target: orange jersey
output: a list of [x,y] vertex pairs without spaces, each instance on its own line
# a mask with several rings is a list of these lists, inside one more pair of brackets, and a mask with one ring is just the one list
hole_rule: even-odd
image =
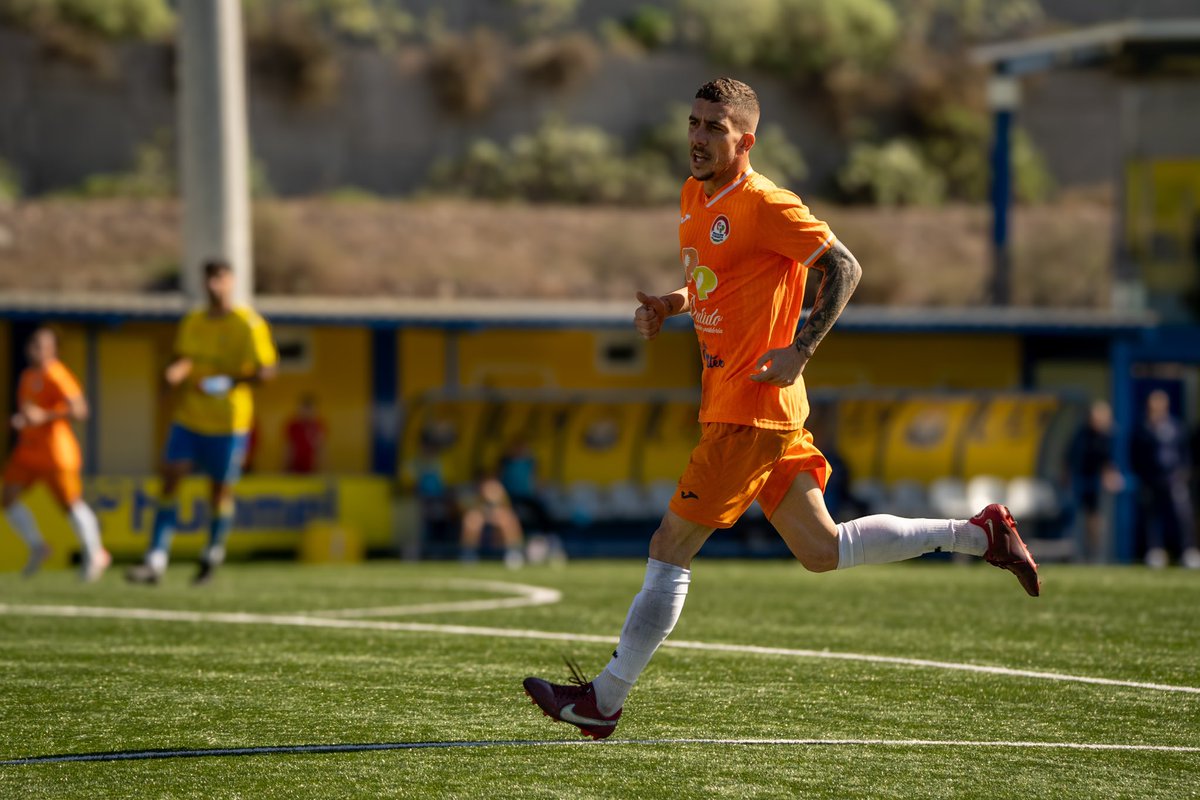
[[751,170],[707,198],[701,182],[690,178],[681,190],[680,245],[694,327],[699,341],[703,365],[700,421],[730,423],[777,430],[801,429],[809,411],[802,375],[792,387],[783,389],[749,380],[757,360],[769,350],[792,344],[800,318],[807,270],[836,240],[825,223],[813,217],[798,197]]
[[[82,465],[81,452],[70,423],[67,419],[56,419],[42,425],[26,427],[20,430],[17,446],[12,455],[12,462],[29,468],[62,471],[78,471]],[[17,396],[18,409],[32,404],[52,413],[65,413],[68,409],[68,400],[82,395],[80,384],[61,361],[53,360],[39,368],[27,367],[21,374]]]

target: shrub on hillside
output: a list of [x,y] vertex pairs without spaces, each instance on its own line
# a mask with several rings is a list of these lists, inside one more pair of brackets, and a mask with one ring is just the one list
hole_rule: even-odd
[[160,39],[168,35],[174,28],[174,16],[167,0],[5,0],[0,6],[0,19],[9,24],[37,33],[58,26],[67,26],[102,39],[111,40],[131,39],[144,40]]
[[557,90],[573,86],[595,71],[600,59],[600,49],[587,33],[575,32],[556,37],[538,39],[526,47],[520,58],[522,72],[527,80],[534,84]]
[[[963,107],[948,107],[930,116],[926,124],[926,132],[923,138],[923,151],[927,161],[940,171],[946,182],[949,195],[960,200],[981,201],[987,197],[991,178],[990,154],[991,122],[985,114]],[[1014,180],[1014,196],[1018,201],[1029,203],[1045,201],[1053,189],[1053,181],[1042,157],[1025,131],[1019,128],[1014,131],[1012,142],[1012,165]]]
[[280,6],[263,18],[253,18],[247,23],[248,63],[254,75],[280,90],[292,101],[304,105],[318,105],[330,101],[337,91],[340,81],[340,68],[331,37],[312,16],[295,7]]
[[638,8],[621,20],[620,27],[623,33],[646,50],[651,51],[664,47],[675,39],[675,23],[672,13],[666,9],[654,6],[645,5]]
[[16,170],[6,161],[0,158],[0,205],[12,203],[21,198],[21,186]]
[[435,96],[443,110],[458,116],[470,117],[482,115],[491,105],[493,91],[503,77],[506,59],[504,42],[493,32],[483,29],[478,29],[468,35],[450,35],[435,44],[430,55],[429,74]]
[[692,21],[693,34],[711,57],[735,67],[755,67],[792,81],[802,81],[847,68],[871,73],[887,66],[899,39],[900,26],[895,10],[886,0],[681,0],[682,9]]
[[552,117],[533,133],[516,136],[506,147],[487,140],[476,141],[461,160],[440,162],[430,178],[436,191],[497,200],[523,199],[534,202],[651,204],[669,201],[678,196],[678,180],[671,175],[666,159],[656,153],[644,153],[630,157],[624,157],[618,140],[598,128],[587,126],[571,127]]
[[166,0],[4,0],[0,5],[0,22],[28,32],[38,40],[43,54],[51,58],[78,65],[103,75],[110,75],[116,71],[116,63],[110,44],[119,40],[161,40],[174,30],[174,16]]
[[895,139],[881,145],[858,143],[853,146],[847,163],[839,173],[838,180],[840,186],[850,199],[886,206],[907,205],[937,205],[945,199],[945,183],[940,173],[923,158],[920,148],[908,139]]

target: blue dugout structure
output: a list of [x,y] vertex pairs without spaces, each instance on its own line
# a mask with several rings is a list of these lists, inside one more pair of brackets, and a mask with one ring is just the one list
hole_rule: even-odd
[[[942,309],[906,309],[850,306],[838,325],[837,341],[850,348],[850,359],[857,341],[870,348],[882,340],[921,334],[926,348],[911,354],[914,362],[938,359],[938,345],[974,348],[996,338],[1015,344],[1016,367],[1006,366],[1001,383],[987,388],[1017,391],[1066,391],[1110,397],[1117,417],[1122,465],[1127,472],[1126,443],[1139,414],[1139,389],[1134,376],[1139,365],[1162,362],[1200,364],[1200,328],[1159,327],[1149,315],[1070,310],[1000,308]],[[442,361],[436,372],[446,377],[437,390],[449,394],[478,387],[459,385],[459,335],[524,330],[543,337],[580,331],[628,330],[631,309],[626,302],[597,302],[569,305],[554,301],[469,300],[434,303],[426,300],[338,299],[264,297],[256,305],[274,326],[357,329],[366,332],[368,384],[361,416],[369,449],[366,469],[378,475],[396,476],[404,428],[402,403],[411,388],[404,386],[403,356],[397,343],[399,333],[414,327],[444,331],[445,348],[428,356]],[[171,295],[125,297],[42,295],[0,293],[0,321],[8,325],[10,392],[23,361],[20,355],[25,333],[37,322],[82,324],[87,344],[89,394],[96,396],[96,384],[105,365],[98,362],[96,342],[107,332],[144,321],[175,322],[185,306],[182,297]],[[1133,557],[1134,503],[1131,489],[1119,497],[1114,555],[1125,562]],[[1065,367],[1086,367],[1100,379],[1075,387]],[[90,452],[97,442],[94,422],[84,434]],[[691,322],[685,317],[670,321],[671,328],[685,331]],[[855,393],[871,392],[872,386],[858,385]],[[809,390],[819,393],[823,387],[814,383]],[[904,389],[903,385],[889,385],[886,390]],[[937,390],[929,385],[910,388]]]

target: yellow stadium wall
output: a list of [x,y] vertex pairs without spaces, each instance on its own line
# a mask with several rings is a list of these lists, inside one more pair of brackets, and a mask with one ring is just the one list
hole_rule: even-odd
[[283,471],[286,455],[284,429],[302,395],[310,393],[316,397],[318,410],[328,427],[329,434],[324,455],[323,470],[338,474],[364,473],[369,471],[371,387],[370,343],[369,332],[364,328],[317,327],[311,329],[311,353],[306,363],[291,367],[284,364],[274,380],[258,388],[256,398],[258,441],[253,469],[266,473]]
[[[398,366],[402,396],[408,401],[430,391],[450,388],[539,389],[670,389],[699,387],[699,365],[694,336],[688,331],[669,331],[651,343],[642,342],[632,331],[539,329],[491,329],[449,332],[433,328],[408,328],[399,332],[400,340]],[[631,363],[617,366],[606,365],[599,354],[607,343],[630,344],[637,354]],[[447,355],[453,347],[457,361],[457,374],[446,375]]]
[[937,333],[915,334],[835,333],[823,341],[817,355],[806,369],[805,378],[810,390],[847,387],[961,390],[998,390],[1019,388],[1021,376],[1021,342],[1016,335],[954,334]]
[[98,427],[96,463],[97,473],[107,475],[134,475],[151,472],[157,462],[164,423],[162,416],[161,370],[169,357],[173,331],[167,325],[156,323],[133,323],[99,333],[97,343],[97,361],[100,372],[97,397],[92,399]]

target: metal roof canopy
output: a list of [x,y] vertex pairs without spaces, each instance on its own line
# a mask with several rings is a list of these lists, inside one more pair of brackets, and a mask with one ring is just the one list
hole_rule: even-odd
[[[1057,68],[1081,68],[1107,66],[1120,74],[1139,77],[1151,75],[1200,74],[1200,17],[1156,20],[1127,20],[1039,38],[976,47],[971,50],[971,61],[991,67],[993,75],[988,94],[994,121],[994,132],[990,155],[992,181],[990,194],[993,213],[992,236],[992,303],[1007,306],[1010,298],[1011,253],[1009,239],[1009,219],[1012,203],[1011,131],[1015,112],[1020,102],[1019,79],[1024,76]],[[1124,263],[1116,264],[1116,297],[1137,298],[1135,283]]]
[[1200,57],[1200,18],[1126,20],[1033,39],[979,46],[971,50],[971,60],[977,64],[990,65],[1003,75],[1018,76],[1058,68],[1093,66],[1108,63],[1125,71],[1144,73],[1158,73],[1169,71],[1176,57]]

